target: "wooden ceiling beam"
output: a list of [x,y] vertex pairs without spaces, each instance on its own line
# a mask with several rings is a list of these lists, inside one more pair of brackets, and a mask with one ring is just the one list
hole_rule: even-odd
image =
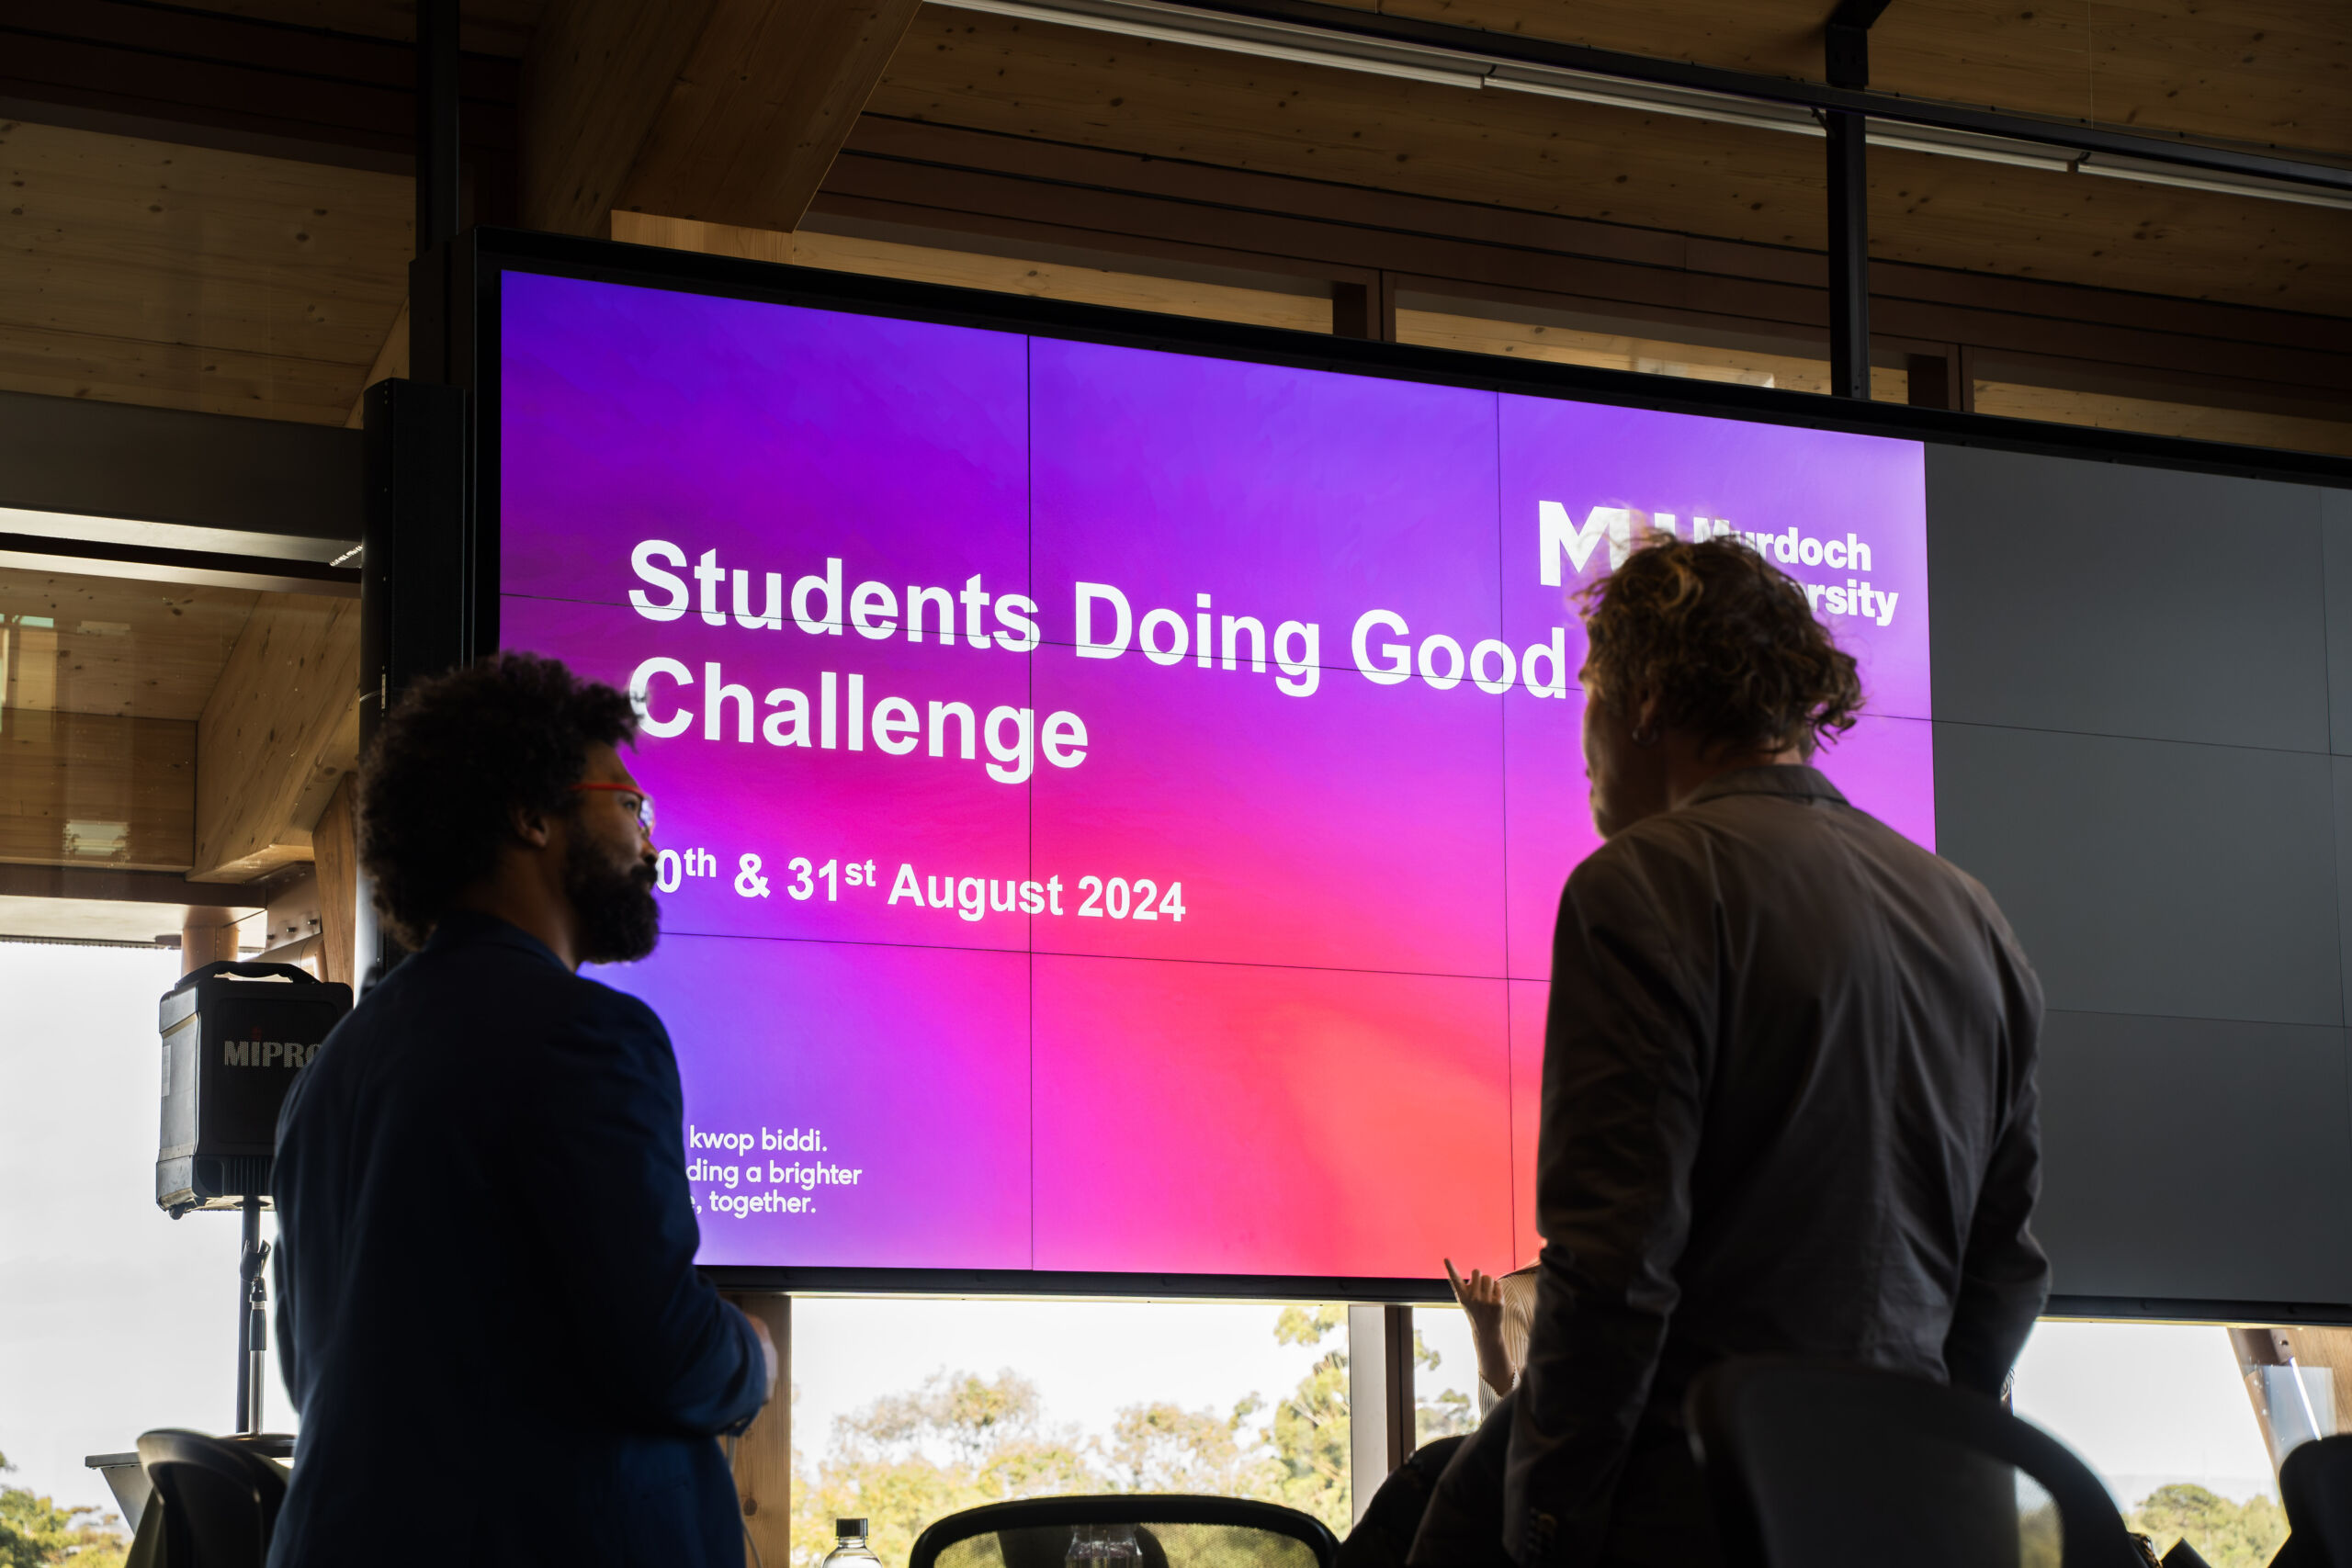
[[524,73],[522,211],[527,227],[602,237],[616,207],[741,227],[788,231],[797,225],[915,15],[918,0],[559,0],[540,27]]
[[720,0],[630,177],[621,204],[636,209],[741,227],[784,231],[796,229],[916,15],[916,0]]
[[611,210],[713,10],[716,0],[555,0],[537,30],[524,63],[521,108],[521,220],[526,228],[602,237]]

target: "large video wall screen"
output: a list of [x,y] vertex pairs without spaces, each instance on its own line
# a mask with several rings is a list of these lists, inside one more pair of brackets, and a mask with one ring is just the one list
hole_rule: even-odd
[[644,721],[632,767],[658,800],[664,938],[650,960],[598,975],[655,1005],[677,1044],[706,1264],[1385,1278],[1437,1276],[1442,1257],[1500,1270],[1536,1248],[1531,1198],[1551,924],[1565,875],[1596,843],[1586,807],[1575,592],[1600,578],[1645,530],[1744,535],[1787,568],[1863,666],[1870,713],[1823,765],[1853,800],[1925,844],[1934,839],[1922,448],[1918,444],[515,272],[502,279],[497,411],[502,639],[633,691]]

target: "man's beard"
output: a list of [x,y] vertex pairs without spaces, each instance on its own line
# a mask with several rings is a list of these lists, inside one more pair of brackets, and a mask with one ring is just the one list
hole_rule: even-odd
[[565,866],[565,886],[578,922],[576,936],[578,956],[584,963],[606,964],[634,962],[651,953],[659,940],[659,908],[653,894],[655,867],[642,859],[618,868],[584,840],[575,837],[570,845]]

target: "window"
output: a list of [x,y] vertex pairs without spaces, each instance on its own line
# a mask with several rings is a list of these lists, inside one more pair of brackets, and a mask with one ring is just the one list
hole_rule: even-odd
[[1479,1376],[1466,1314],[1456,1305],[1414,1307],[1416,1447],[1474,1430],[1481,1418]]
[[1301,1303],[814,1297],[796,1299],[793,1316],[794,1559],[811,1564],[830,1548],[835,1517],[868,1517],[874,1547],[885,1562],[904,1562],[923,1525],[961,1508],[1013,1497],[1099,1490],[1174,1490],[1259,1497],[1304,1509],[1344,1536],[1351,1522],[1345,1307]]
[[2219,1325],[2046,1320],[2038,1325],[2017,1365],[2013,1386],[2015,1411],[2060,1438],[2100,1474],[2132,1528],[2150,1535],[2159,1554],[2184,1536],[2214,1568],[2263,1568],[2285,1533],[2271,1458],[2228,1329]]
[[[7,1398],[0,1404],[0,1450],[17,1469],[0,1483],[113,1514],[116,1505],[85,1455],[130,1450],[141,1431],[175,1425],[209,1432],[234,1429],[241,1225],[235,1213],[197,1213],[173,1222],[155,1206],[153,1177],[159,1128],[156,998],[180,977],[179,955],[165,949],[0,942],[0,998],[6,998],[0,1066],[0,1361],[9,1368]],[[270,1431],[292,1431],[293,1407],[277,1376],[274,1341],[264,1413]]]
[[[0,1484],[111,1514],[115,1503],[85,1455],[130,1450],[141,1432],[161,1427],[233,1430],[239,1356],[241,1226],[233,1213],[197,1213],[173,1222],[154,1203],[160,1126],[158,999],[188,968],[218,959],[261,956],[322,968],[323,901],[311,859],[337,835],[319,830],[356,758],[356,584],[340,581],[320,593],[276,573],[276,559],[330,561],[352,545],[18,512],[13,525],[88,544],[201,549],[237,568],[202,568],[203,584],[175,581],[174,569],[49,556],[21,534],[0,569],[0,1351],[12,1373],[0,1410],[0,1450],[17,1470]],[[271,1358],[264,1425],[288,1432],[295,1418]]]

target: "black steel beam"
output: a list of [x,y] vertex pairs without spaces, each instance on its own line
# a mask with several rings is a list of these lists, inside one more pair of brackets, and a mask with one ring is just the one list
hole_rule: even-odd
[[302,538],[358,540],[362,534],[363,441],[358,432],[337,427],[0,390],[0,508],[160,523]]
[[1829,111],[2163,163],[2212,173],[2287,182],[2352,196],[2352,168],[1962,106],[1770,76],[1363,10],[1311,0],[1179,0],[1187,9],[1251,17],[1395,43],[1445,50],[1500,62],[1550,67]]
[[460,226],[458,0],[422,0],[416,8],[417,27],[415,103],[415,245],[421,255],[454,238]]
[[1860,115],[1834,113],[1825,117],[1827,147],[1831,391],[1838,396],[1867,400],[1871,397],[1867,194],[1867,122]]
[[[1867,400],[1871,398],[1868,242],[1867,118],[1860,114],[1833,110],[1821,116],[1826,141],[1827,243],[1831,321],[1831,394]],[[1841,0],[1824,29],[1826,73],[1831,84],[1847,89],[1869,86],[1868,33],[1891,0]]]

